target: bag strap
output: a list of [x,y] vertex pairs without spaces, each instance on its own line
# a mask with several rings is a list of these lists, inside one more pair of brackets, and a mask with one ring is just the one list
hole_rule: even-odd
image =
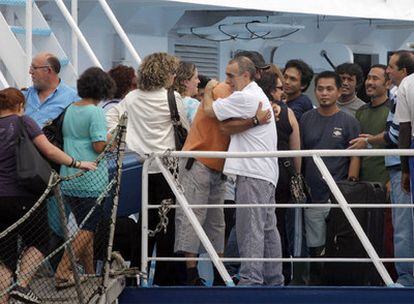
[[284,159],[283,159],[282,163],[283,165],[287,170],[290,176],[295,176],[297,173],[293,167],[290,159],[286,158]]
[[168,89],[168,93],[167,93],[171,119],[174,125],[175,124],[179,124],[180,120],[180,118],[177,107],[174,91],[173,89]]
[[17,126],[18,124],[18,139],[20,136],[27,137],[28,137],[28,135],[25,124],[24,123],[23,116],[19,116],[18,119]]

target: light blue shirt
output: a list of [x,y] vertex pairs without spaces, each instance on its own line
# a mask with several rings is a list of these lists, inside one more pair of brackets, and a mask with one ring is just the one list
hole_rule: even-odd
[[197,99],[190,97],[184,97],[183,99],[183,103],[184,105],[187,118],[190,123],[190,125],[192,124],[193,120],[198,109],[200,103]]
[[[66,111],[62,129],[64,144],[64,151],[69,155],[73,157],[77,160],[88,161],[95,161],[99,154],[93,148],[92,143],[97,142],[106,141],[107,135],[106,119],[102,108],[92,105],[83,106],[71,105]],[[87,172],[82,176],[72,180],[62,183],[62,193],[69,196],[84,197],[98,197],[108,184],[108,171],[106,161],[102,160],[99,164],[97,170]],[[79,169],[62,166],[60,172],[63,177],[77,173]]]
[[67,85],[61,80],[60,83],[54,92],[52,93],[42,102],[39,99],[38,92],[39,91],[32,86],[26,91],[21,92],[25,95],[26,103],[25,114],[29,116],[42,128],[43,128],[47,121],[53,120],[55,118],[68,106],[72,103],[81,99],[79,97],[75,90]]

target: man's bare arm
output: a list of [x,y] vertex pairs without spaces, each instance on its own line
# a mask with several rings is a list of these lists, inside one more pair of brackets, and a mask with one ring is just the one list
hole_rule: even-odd
[[216,116],[213,109],[213,101],[214,103],[213,95],[213,91],[214,87],[218,85],[218,81],[214,79],[210,80],[205,88],[204,98],[202,102],[201,101],[201,105],[207,116],[211,117],[216,118]]
[[[224,121],[220,122],[220,129],[222,133],[226,135],[230,135],[240,133],[249,129],[255,126],[253,118],[246,119],[238,118],[231,118],[233,119],[228,119]],[[255,116],[259,124],[260,125],[269,123],[272,114],[270,109],[266,110],[262,110],[262,102],[260,102],[257,110]]]

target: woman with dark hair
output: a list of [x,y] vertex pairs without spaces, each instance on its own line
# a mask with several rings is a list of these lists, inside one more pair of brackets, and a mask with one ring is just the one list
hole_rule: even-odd
[[116,85],[116,90],[112,99],[109,99],[101,102],[100,106],[106,111],[113,107],[118,103],[131,91],[137,89],[137,77],[134,69],[131,67],[123,65],[118,65],[108,71],[108,75],[113,79]]
[[[76,157],[93,161],[105,148],[107,141],[107,130],[105,117],[102,109],[97,106],[100,100],[111,97],[115,88],[114,82],[101,68],[93,67],[86,70],[77,81],[77,89],[81,100],[70,105],[66,111],[62,128],[65,151]],[[62,183],[62,192],[74,215],[78,225],[84,220],[93,207],[93,212],[76,235],[72,243],[74,254],[79,260],[87,275],[95,273],[93,262],[93,245],[94,235],[101,213],[101,206],[96,206],[96,200],[108,184],[108,173],[106,163],[101,161],[97,169],[90,174],[82,176],[70,183]],[[67,251],[66,250],[55,272],[56,288],[65,288],[74,284],[74,279]],[[60,174],[64,176],[75,174],[78,170],[62,166]]]
[[187,118],[190,124],[191,125],[200,103],[197,99],[192,97],[197,94],[198,90],[198,85],[200,81],[198,77],[198,72],[196,67],[194,63],[189,62],[181,61],[177,70],[176,77],[175,77],[173,86],[175,91],[176,91],[181,95],[185,110]]
[[[26,214],[39,198],[29,190],[19,184],[16,175],[16,140],[19,130],[19,120],[23,121],[23,125],[36,148],[47,158],[55,163],[67,166],[75,166],[79,169],[88,170],[93,170],[97,167],[93,162],[77,161],[50,143],[35,121],[24,115],[25,99],[23,94],[15,88],[8,88],[0,91],[0,149],[0,231],[2,232]],[[18,300],[30,303],[40,303],[40,301],[28,286],[37,269],[48,250],[48,233],[49,229],[45,204],[39,206],[29,218],[16,228],[0,239],[0,296],[0,303],[8,303],[8,296],[5,290],[11,285],[13,274],[18,260],[20,260],[19,270],[16,276],[16,286],[10,291],[10,296]],[[19,259],[18,248],[22,246],[24,246]],[[18,245],[19,236],[22,245]]]
[[[282,74],[277,66],[271,65],[267,70],[262,73],[262,77],[258,82],[260,86],[271,102],[275,114],[278,138],[278,150],[300,150],[300,141],[299,126],[293,111],[282,101],[283,87],[283,78]],[[295,157],[292,162],[292,158],[278,158],[279,168],[279,178],[276,190],[275,198],[277,203],[287,203],[291,202],[290,185],[290,171],[289,167],[299,173],[301,169],[301,157]],[[289,234],[286,225],[286,217],[294,213],[288,211],[284,208],[276,208],[277,224],[281,236],[283,257],[289,257],[293,255],[289,247]],[[290,263],[284,263],[283,270],[286,285],[289,284],[291,276],[291,267]]]

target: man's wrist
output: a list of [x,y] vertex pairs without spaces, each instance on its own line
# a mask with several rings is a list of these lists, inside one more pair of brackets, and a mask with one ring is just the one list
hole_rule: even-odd
[[254,126],[258,126],[260,123],[256,115],[252,118],[253,127]]
[[368,149],[371,149],[372,147],[372,146],[369,142],[369,138],[367,137],[365,137],[364,140],[366,144]]

